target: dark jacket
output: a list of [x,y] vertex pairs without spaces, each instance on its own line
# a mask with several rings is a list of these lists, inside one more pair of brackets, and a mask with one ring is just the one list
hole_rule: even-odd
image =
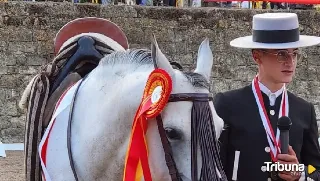
[[[239,157],[238,167],[236,175],[238,181],[270,181],[270,172],[263,172],[261,168],[266,165],[264,162],[272,162],[271,157],[268,151],[269,146],[264,128],[260,116],[253,92],[252,92],[251,84],[243,88],[216,94],[214,101],[215,108],[217,113],[225,122],[225,128],[222,132],[220,137],[221,147],[221,157],[223,165],[229,181],[233,181],[232,177],[234,168],[234,161],[236,150]],[[306,164],[306,166],[310,164],[320,170],[320,150],[318,140],[318,130],[314,106],[310,103],[296,96],[288,91],[289,114],[292,124],[290,131],[289,142],[295,152],[300,163]],[[277,97],[276,101],[274,106],[270,106],[268,97],[262,92],[263,97],[266,109],[275,134],[276,132],[276,126],[278,119],[278,114],[281,101],[281,95]],[[269,109],[274,109],[275,113],[273,116],[269,113]]]

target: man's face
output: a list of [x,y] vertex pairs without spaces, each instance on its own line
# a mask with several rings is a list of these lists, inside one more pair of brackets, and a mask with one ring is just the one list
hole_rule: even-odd
[[261,73],[276,83],[288,83],[292,81],[293,76],[295,73],[296,65],[298,60],[301,56],[298,49],[291,49],[273,50],[269,50],[265,49],[267,50],[255,50],[253,51],[253,55],[255,59],[259,66]]

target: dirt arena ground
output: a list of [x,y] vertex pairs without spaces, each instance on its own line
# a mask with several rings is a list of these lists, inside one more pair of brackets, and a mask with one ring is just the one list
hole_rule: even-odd
[[24,164],[23,151],[6,151],[6,153],[7,157],[4,158],[0,157],[0,181],[24,181],[23,172],[24,174]]

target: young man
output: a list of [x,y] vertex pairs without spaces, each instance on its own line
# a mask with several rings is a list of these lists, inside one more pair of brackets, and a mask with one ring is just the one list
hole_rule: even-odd
[[[296,165],[293,167],[285,167],[288,171],[282,170],[283,165],[279,167],[274,163],[285,164],[303,164],[306,166],[310,165],[320,170],[320,150],[318,140],[318,130],[314,106],[310,103],[286,90],[286,84],[290,83],[295,72],[297,62],[301,59],[301,54],[298,48],[303,47],[312,46],[320,43],[320,37],[300,35],[297,15],[293,13],[266,13],[253,16],[253,32],[252,36],[238,38],[230,42],[230,45],[239,48],[247,48],[252,50],[253,58],[258,67],[258,73],[250,85],[239,89],[217,94],[214,102],[217,113],[225,121],[225,127],[220,137],[222,162],[229,181],[260,181],[283,180],[290,181],[303,180],[307,180],[307,177],[317,180],[319,171],[317,170],[310,175],[304,171],[300,173],[297,167],[302,165]],[[290,117],[292,124],[289,133],[289,147],[288,154],[280,154],[281,150],[277,143],[279,143],[279,131],[277,128],[278,119],[283,116]]]

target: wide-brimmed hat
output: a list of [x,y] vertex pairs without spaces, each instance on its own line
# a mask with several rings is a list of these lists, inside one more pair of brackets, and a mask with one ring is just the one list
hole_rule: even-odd
[[304,35],[300,35],[299,28],[299,23],[298,19],[297,14],[293,13],[264,13],[262,14],[258,14],[253,16],[252,32],[252,36],[247,36],[234,39],[230,43],[231,46],[239,48],[258,49],[284,49],[305,47],[312,46],[320,44],[320,37]]

